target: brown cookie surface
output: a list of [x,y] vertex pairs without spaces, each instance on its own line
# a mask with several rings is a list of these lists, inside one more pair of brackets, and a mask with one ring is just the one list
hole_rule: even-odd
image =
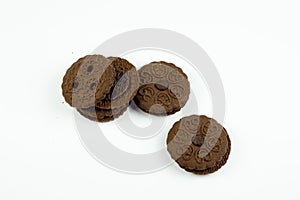
[[111,65],[112,61],[100,55],[88,55],[81,58],[73,64],[67,71],[63,79],[62,87],[63,95],[67,103],[72,106],[78,108],[85,108],[96,105],[95,103],[105,98],[106,95],[110,90],[115,81],[116,73],[113,66]]
[[110,92],[106,95],[104,99],[98,102],[97,102],[96,106],[99,108],[104,109],[112,109],[121,107],[125,105],[128,105],[131,100],[133,99],[136,94],[139,85],[139,81],[137,72],[135,67],[131,63],[124,59],[117,57],[110,57],[107,59],[111,60],[113,66],[115,70],[116,74],[115,82],[111,88]]
[[167,115],[172,114],[180,110],[186,103],[189,97],[190,89],[190,85],[186,74],[178,67],[171,63],[161,61],[159,62],[153,62],[144,66],[138,71],[140,86],[134,99],[137,106],[145,112],[157,115]]
[[212,173],[216,171],[222,167],[226,162],[229,156],[231,148],[231,142],[226,130],[215,120],[211,118],[205,116],[191,115],[183,118],[174,124],[170,130],[167,139],[167,149],[171,156],[179,165],[182,168],[189,172],[197,174],[207,174]]
[[77,110],[82,116],[93,121],[100,122],[106,122],[111,121],[117,118],[123,114],[126,110],[127,108],[127,106],[123,107],[122,107],[114,109],[102,109],[95,107],[85,108],[77,109]]

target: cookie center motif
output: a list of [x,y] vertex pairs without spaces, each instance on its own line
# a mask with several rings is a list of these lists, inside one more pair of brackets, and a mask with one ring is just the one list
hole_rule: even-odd
[[204,137],[200,134],[196,134],[198,135],[193,136],[192,141],[192,143],[196,146],[202,146],[204,142]]
[[89,67],[88,65],[87,72],[92,72],[93,70],[93,66],[91,64]]
[[78,87],[79,83],[78,82],[74,82],[72,85],[73,89],[76,89]]
[[169,85],[167,81],[160,81],[157,83],[155,83],[155,87],[159,90],[164,91],[162,90],[167,90],[169,87]]

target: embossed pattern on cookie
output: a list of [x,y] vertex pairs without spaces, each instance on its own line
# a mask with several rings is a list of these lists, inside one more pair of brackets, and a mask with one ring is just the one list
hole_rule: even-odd
[[226,130],[216,121],[203,115],[200,116],[196,115],[191,115],[183,118],[174,124],[170,130],[167,139],[167,149],[171,156],[179,165],[181,167],[187,171],[192,172],[196,174],[205,174],[212,173],[216,171],[222,167],[226,162],[229,156],[231,148],[231,142],[228,135]]
[[87,55],[74,63],[67,71],[63,79],[62,87],[63,95],[67,103],[72,106],[78,108],[86,108],[92,106],[94,106],[97,101],[104,99],[106,95],[109,91],[114,82],[114,78],[116,74],[114,69],[111,65],[111,61],[103,56],[99,55]]
[[138,89],[139,85],[138,75],[136,69],[131,63],[126,60],[122,58],[116,57],[108,57],[108,58],[112,63],[112,65],[116,72],[116,76],[115,81],[110,91],[103,100],[97,102],[96,107],[103,109],[113,109],[121,107],[125,105],[128,105],[130,101],[134,98]]
[[186,74],[178,67],[171,63],[162,61],[158,62],[153,62],[144,66],[138,71],[140,87],[134,99],[136,105],[144,111],[151,114],[160,115],[167,115],[172,114],[180,110],[186,103],[189,97],[190,91],[190,85]]

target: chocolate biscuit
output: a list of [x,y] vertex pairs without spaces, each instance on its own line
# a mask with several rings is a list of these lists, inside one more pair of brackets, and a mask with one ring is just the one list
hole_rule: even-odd
[[93,106],[99,101],[105,98],[107,94],[110,90],[115,81],[116,72],[115,71],[113,65],[111,65],[112,61],[100,55],[87,55],[74,63],[67,71],[63,79],[62,87],[63,95],[67,103],[72,106],[78,108],[85,108]]
[[113,109],[125,106],[125,105],[129,105],[129,102],[133,99],[136,94],[139,84],[138,76],[137,73],[136,69],[131,63],[126,60],[122,58],[116,57],[108,57],[109,61],[110,59],[112,63],[111,65],[114,67],[116,74],[115,81],[109,93],[108,92],[104,99],[98,102],[97,101],[96,107],[103,109]]
[[167,139],[167,149],[171,156],[178,164],[182,168],[189,172],[202,175],[212,173],[216,171],[222,167],[226,162],[229,156],[231,148],[231,142],[226,130],[216,120],[209,118],[205,116],[191,115],[183,118],[174,124],[170,130]]
[[142,67],[138,72],[139,76],[140,84],[137,94],[134,99],[134,101],[139,108],[148,113],[159,115],[169,115],[174,113],[180,110],[186,103],[189,97],[190,90],[190,86],[187,75],[178,67],[171,63],[162,61],[158,62],[153,62]]

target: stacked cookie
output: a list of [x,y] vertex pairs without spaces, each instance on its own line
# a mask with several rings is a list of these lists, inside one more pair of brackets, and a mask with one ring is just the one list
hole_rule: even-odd
[[107,58],[101,55],[87,55],[74,63],[67,71],[63,79],[62,88],[64,98],[69,105],[76,108],[81,115],[93,121],[102,122],[110,121],[122,115],[135,95],[138,88],[139,82],[136,68],[129,62],[123,58],[115,57],[109,57]]
[[62,89],[64,98],[69,105],[76,108],[79,113],[89,119],[98,122],[105,122],[113,120],[123,114],[126,110],[132,98],[138,107],[145,112],[156,115],[169,115],[178,112],[186,103],[189,97],[190,87],[187,75],[178,67],[173,64],[162,61],[158,62],[153,62],[144,66],[137,72],[135,67],[125,59],[117,57],[105,57],[101,55],[88,55],[81,58],[73,64],[67,71],[63,79]]

